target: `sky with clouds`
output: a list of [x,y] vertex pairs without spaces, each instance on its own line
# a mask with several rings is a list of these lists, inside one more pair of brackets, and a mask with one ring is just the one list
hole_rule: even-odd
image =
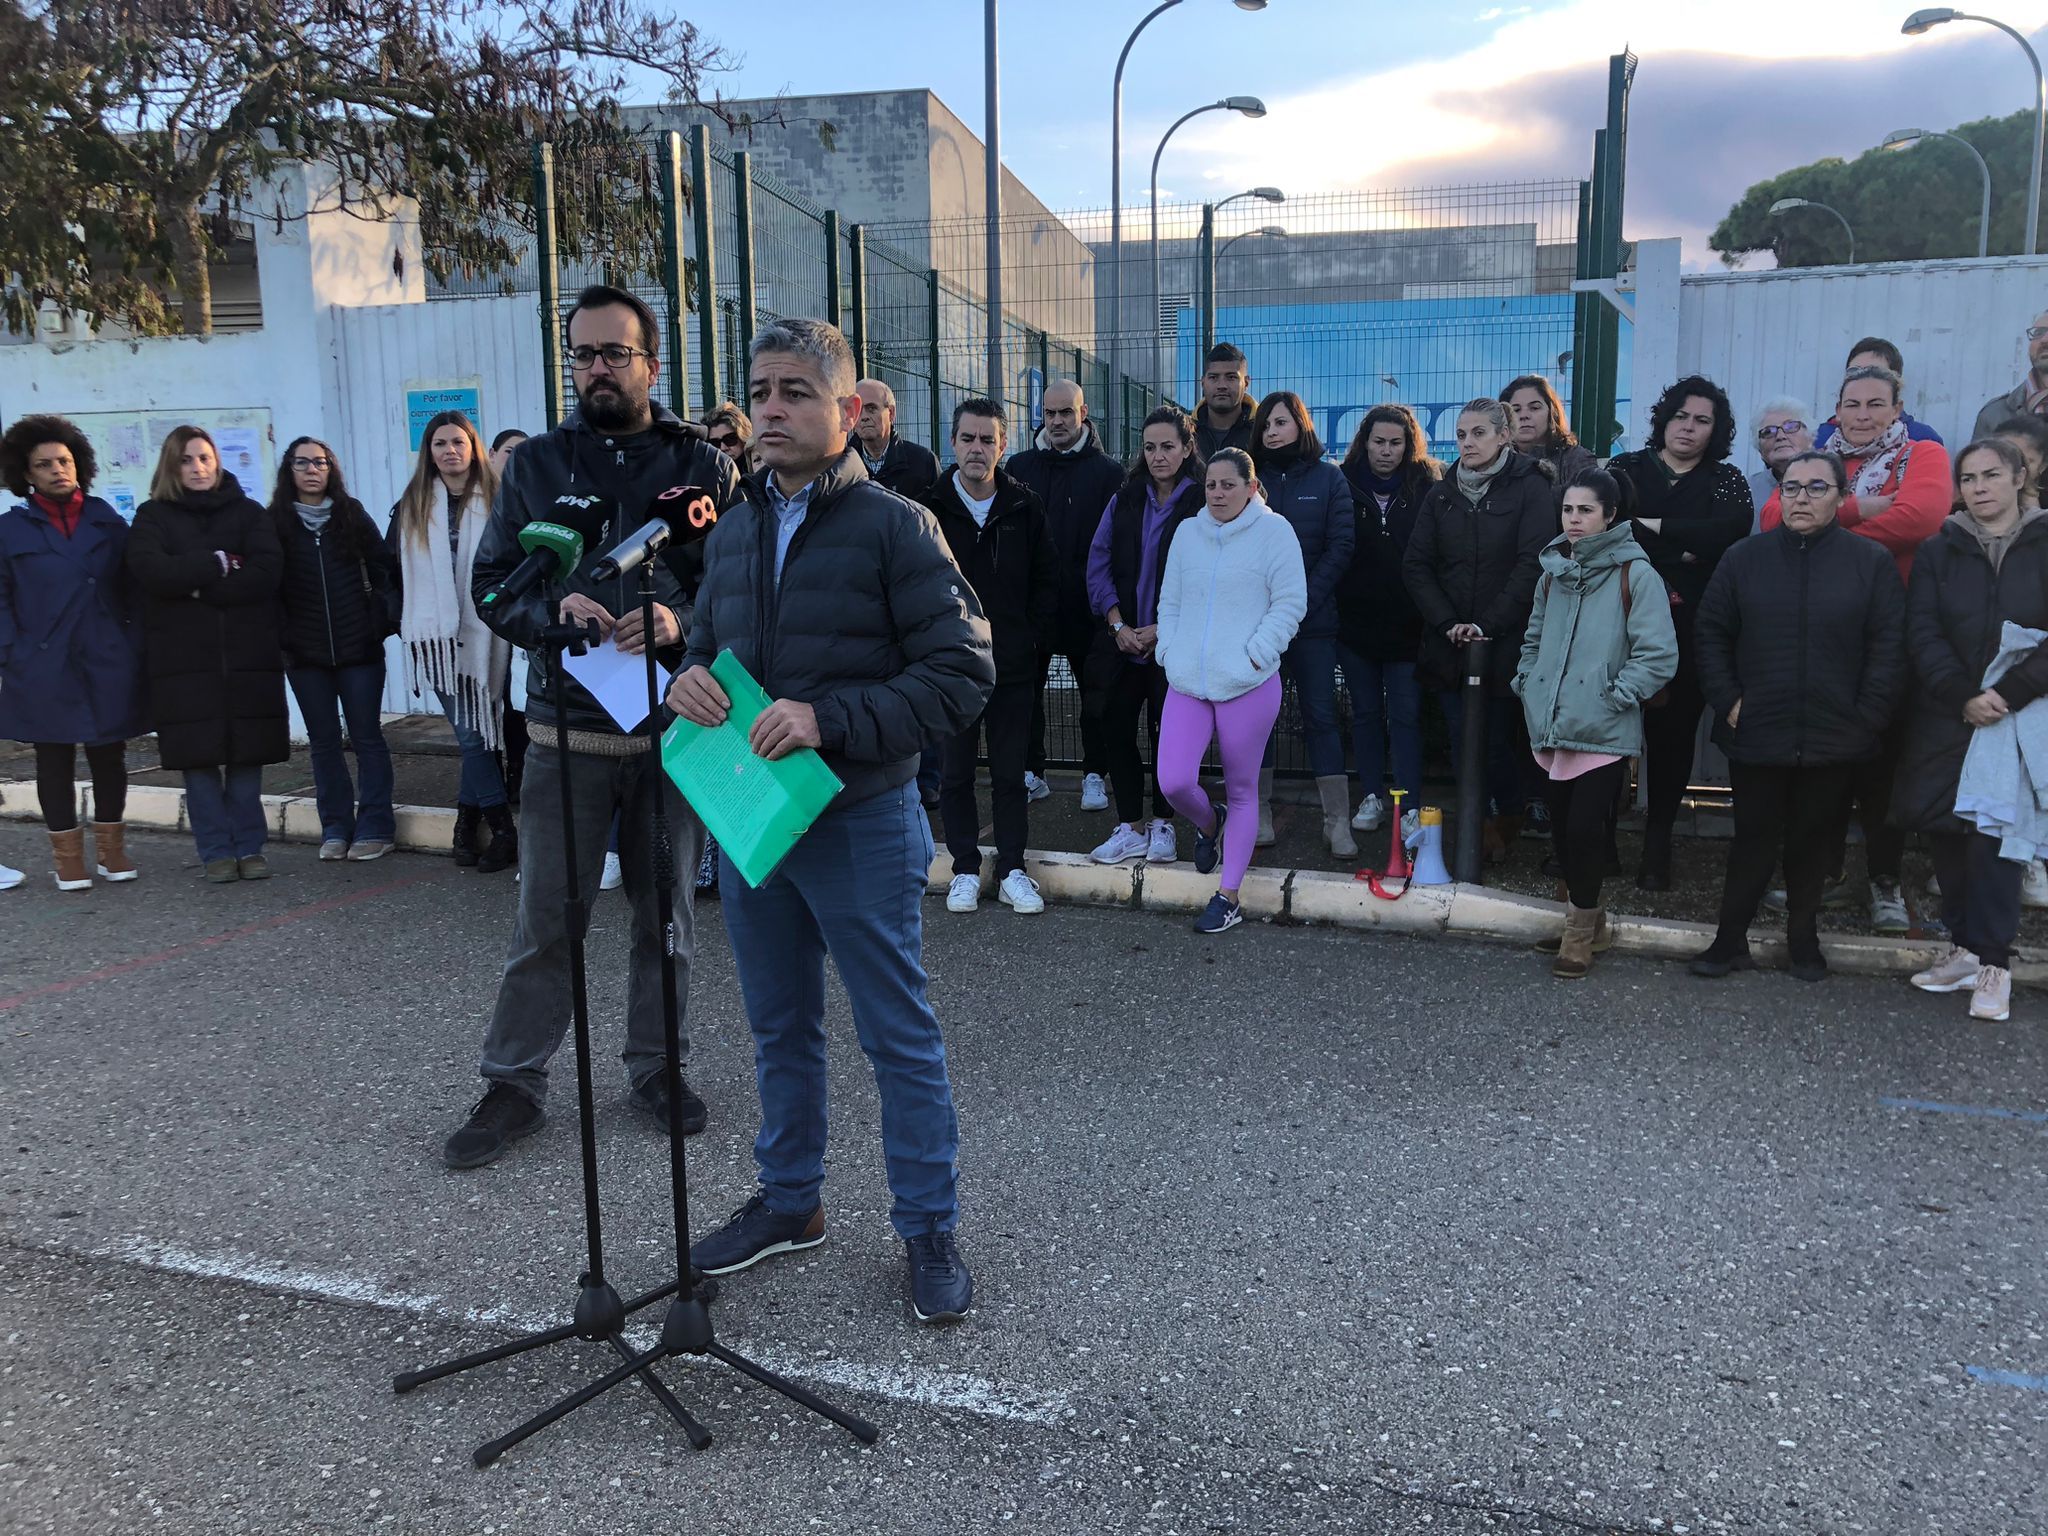
[[[1152,23],[1133,49],[1124,82],[1125,201],[1140,201],[1157,137],[1182,111],[1228,94],[1259,95],[1270,109],[1262,120],[1207,113],[1176,133],[1161,168],[1163,195],[1196,200],[1266,182],[1296,193],[1588,175],[1593,131],[1603,121],[1607,55],[1631,47],[1641,60],[1631,103],[1627,237],[1681,236],[1689,267],[1710,263],[1705,235],[1752,181],[1824,155],[1854,156],[1898,127],[1941,128],[2031,103],[2032,72],[2015,42],[1983,24],[1955,22],[1918,38],[1900,35],[1908,0],[1534,0],[1425,6],[1376,0],[1276,0],[1252,15],[1223,0],[1185,0]],[[730,96],[929,87],[978,132],[983,119],[982,6],[971,0],[903,0],[854,8],[821,0],[786,0],[774,6],[693,13],[735,60],[714,85]],[[1084,6],[1000,0],[1004,162],[1053,208],[1103,207],[1109,203],[1111,83],[1119,48],[1152,0],[1097,0]],[[2048,30],[2048,0],[1990,0],[1993,15],[2031,35]],[[791,25],[814,11],[820,26]]]

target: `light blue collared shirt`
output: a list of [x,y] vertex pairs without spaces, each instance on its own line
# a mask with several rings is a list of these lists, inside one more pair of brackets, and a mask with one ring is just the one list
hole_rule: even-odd
[[784,496],[772,472],[767,478],[767,486],[771,507],[777,520],[774,574],[778,590],[787,554],[795,534],[805,520],[816,483],[811,482],[793,496]]

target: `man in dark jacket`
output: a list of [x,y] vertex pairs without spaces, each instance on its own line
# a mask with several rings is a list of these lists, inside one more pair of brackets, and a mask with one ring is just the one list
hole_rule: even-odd
[[1219,342],[1206,353],[1202,383],[1203,401],[1195,413],[1197,447],[1205,461],[1223,448],[1234,447],[1251,453],[1254,446],[1252,426],[1256,403],[1248,395],[1249,375],[1245,353],[1229,342]]
[[[1044,510],[1059,566],[1057,617],[1042,652],[1031,722],[1028,765],[1036,798],[1047,762],[1044,689],[1054,655],[1065,656],[1079,699],[1087,685],[1082,673],[1097,631],[1088,599],[1086,573],[1090,545],[1106,508],[1122,483],[1125,468],[1103,449],[1079,383],[1061,379],[1047,386],[1043,399],[1043,426],[1033,447],[1011,457],[1008,474],[1036,495]],[[1081,712],[1083,765],[1082,810],[1107,810],[1106,759],[1101,720],[1085,708]]]
[[[654,819],[659,796],[673,840],[674,957],[680,997],[685,999],[693,951],[693,895],[702,830],[667,777],[647,736],[621,726],[574,678],[552,676],[540,631],[556,617],[540,590],[486,609],[483,596],[523,561],[518,532],[536,518],[569,524],[584,534],[584,559],[566,581],[557,611],[562,622],[594,622],[607,642],[628,655],[643,656],[650,643],[670,667],[682,658],[684,600],[673,557],[648,562],[656,589],[655,635],[646,634],[637,598],[638,574],[597,582],[591,568],[625,536],[668,508],[687,526],[684,510],[703,492],[719,511],[738,500],[738,478],[729,460],[649,396],[658,375],[658,325],[645,303],[620,289],[600,286],[583,290],[567,320],[568,357],[580,404],[561,426],[514,449],[473,566],[473,596],[494,632],[531,653],[526,709],[530,739],[520,829],[524,850],[519,912],[479,1067],[488,1089],[444,1149],[448,1166],[466,1169],[496,1160],[514,1140],[542,1128],[548,1066],[571,1016],[565,895],[568,875],[560,816],[560,776],[568,775],[585,928],[615,811],[620,819],[619,854],[633,923],[624,1058],[632,1103],[666,1131],[669,1121],[661,979],[668,956],[658,916]],[[685,1081],[681,1107],[685,1134],[703,1129],[707,1108]],[[568,741],[558,741],[557,691],[565,707]]]
[[762,1187],[725,1227],[694,1245],[691,1263],[708,1274],[734,1273],[770,1255],[821,1243],[826,1141],[825,956],[835,960],[879,1088],[885,1161],[894,1198],[890,1220],[906,1242],[912,1304],[921,1321],[955,1321],[972,1306],[972,1281],[955,1245],[957,1128],[940,1028],[929,1003],[922,959],[922,901],[933,847],[912,781],[925,743],[956,734],[982,712],[995,679],[988,624],[929,512],[872,483],[848,440],[861,408],[850,349],[838,329],[819,320],[783,320],[762,327],[751,341],[749,405],[765,467],[710,538],[685,667],[668,691],[670,709],[707,728],[725,723],[730,703],[708,665],[728,648],[774,700],[748,727],[751,749],[772,761],[804,747],[818,751],[845,787],[758,890],[728,870],[721,880],[723,912],[755,1041],[762,1124],[754,1146]]
[[1718,977],[1752,964],[1746,937],[1781,851],[1786,875],[1789,969],[1803,981],[1826,975],[1817,932],[1822,884],[1857,766],[1875,758],[1904,687],[1903,634],[1904,594],[1889,551],[1843,531],[1835,520],[1846,490],[1842,461],[1832,453],[1810,452],[1788,462],[1780,485],[1786,515],[1781,526],[1738,542],[1724,554],[1702,597],[1694,628],[1698,676],[1715,724],[1714,738],[1729,758],[1735,818],[1716,939],[1691,965],[1695,974]]
[[983,713],[942,746],[941,820],[954,868],[947,910],[971,913],[979,904],[982,874],[976,785],[978,746],[986,731],[997,854],[998,894],[1003,903],[1024,914],[1042,913],[1045,902],[1024,870],[1029,798],[1024,777],[1044,637],[1050,635],[1059,600],[1058,567],[1045,515],[1035,494],[999,468],[1008,428],[1001,406],[988,399],[968,399],[955,406],[951,435],[956,464],[926,500],[989,622],[996,682]]
[[2048,414],[2048,310],[2036,315],[2023,333],[2030,370],[2012,389],[1987,401],[1977,414],[1970,436],[1971,440],[1995,435],[2013,419],[2024,416]]
[[936,455],[920,444],[900,437],[895,433],[896,401],[890,386],[877,378],[858,382],[861,410],[855,438],[870,480],[913,500],[922,501],[937,483],[940,471]]

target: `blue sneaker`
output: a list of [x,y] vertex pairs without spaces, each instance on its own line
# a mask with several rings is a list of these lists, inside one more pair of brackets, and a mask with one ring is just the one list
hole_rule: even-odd
[[722,1228],[691,1246],[691,1265],[706,1274],[723,1275],[741,1271],[771,1255],[814,1247],[823,1242],[825,1228],[822,1204],[807,1213],[788,1217],[768,1209],[762,1196],[756,1194]]
[[1204,834],[1197,830],[1193,862],[1196,871],[1205,875],[1214,871],[1219,861],[1224,822],[1227,815],[1227,804],[1218,804],[1212,801],[1211,806],[1214,828],[1210,833]]
[[921,1323],[946,1323],[962,1321],[973,1305],[973,1288],[971,1274],[960,1256],[953,1232],[931,1232],[906,1239],[913,1312]]
[[1240,904],[1227,898],[1219,891],[1211,900],[1204,911],[1193,924],[1195,931],[1206,934],[1220,934],[1240,924],[1243,920]]

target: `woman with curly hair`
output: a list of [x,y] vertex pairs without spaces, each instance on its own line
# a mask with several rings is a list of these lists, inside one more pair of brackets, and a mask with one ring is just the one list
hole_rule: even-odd
[[[391,851],[395,834],[392,759],[380,725],[385,677],[383,638],[392,631],[392,580],[381,536],[362,505],[348,494],[334,450],[316,438],[299,437],[284,452],[269,507],[284,558],[281,592],[286,676],[306,724],[322,835],[320,860],[371,861]],[[343,719],[360,774],[360,800],[343,751]]]
[[1748,482],[1730,459],[1736,420],[1725,392],[1713,382],[1697,375],[1680,379],[1665,389],[1651,410],[1649,447],[1615,455],[1607,470],[1631,482],[1634,535],[1667,590],[1679,652],[1679,668],[1660,697],[1649,700],[1642,719],[1648,803],[1643,852],[1635,883],[1645,891],[1669,890],[1673,829],[1694,761],[1696,738],[1705,703],[1694,661],[1693,623],[1708,582],[1729,546],[1750,534],[1754,513]]
[[[138,872],[125,853],[123,822],[127,790],[125,741],[148,732],[138,624],[131,589],[122,574],[130,527],[105,501],[88,494],[98,468],[93,447],[78,426],[57,415],[30,415],[14,423],[0,440],[0,479],[22,501],[0,516],[0,736],[34,744],[39,802],[51,844],[55,883],[64,892],[90,888],[93,867],[105,881],[133,881]],[[93,785],[93,866],[87,864],[74,780],[77,751],[82,745]],[[0,889],[20,882],[20,873],[0,867]]]

